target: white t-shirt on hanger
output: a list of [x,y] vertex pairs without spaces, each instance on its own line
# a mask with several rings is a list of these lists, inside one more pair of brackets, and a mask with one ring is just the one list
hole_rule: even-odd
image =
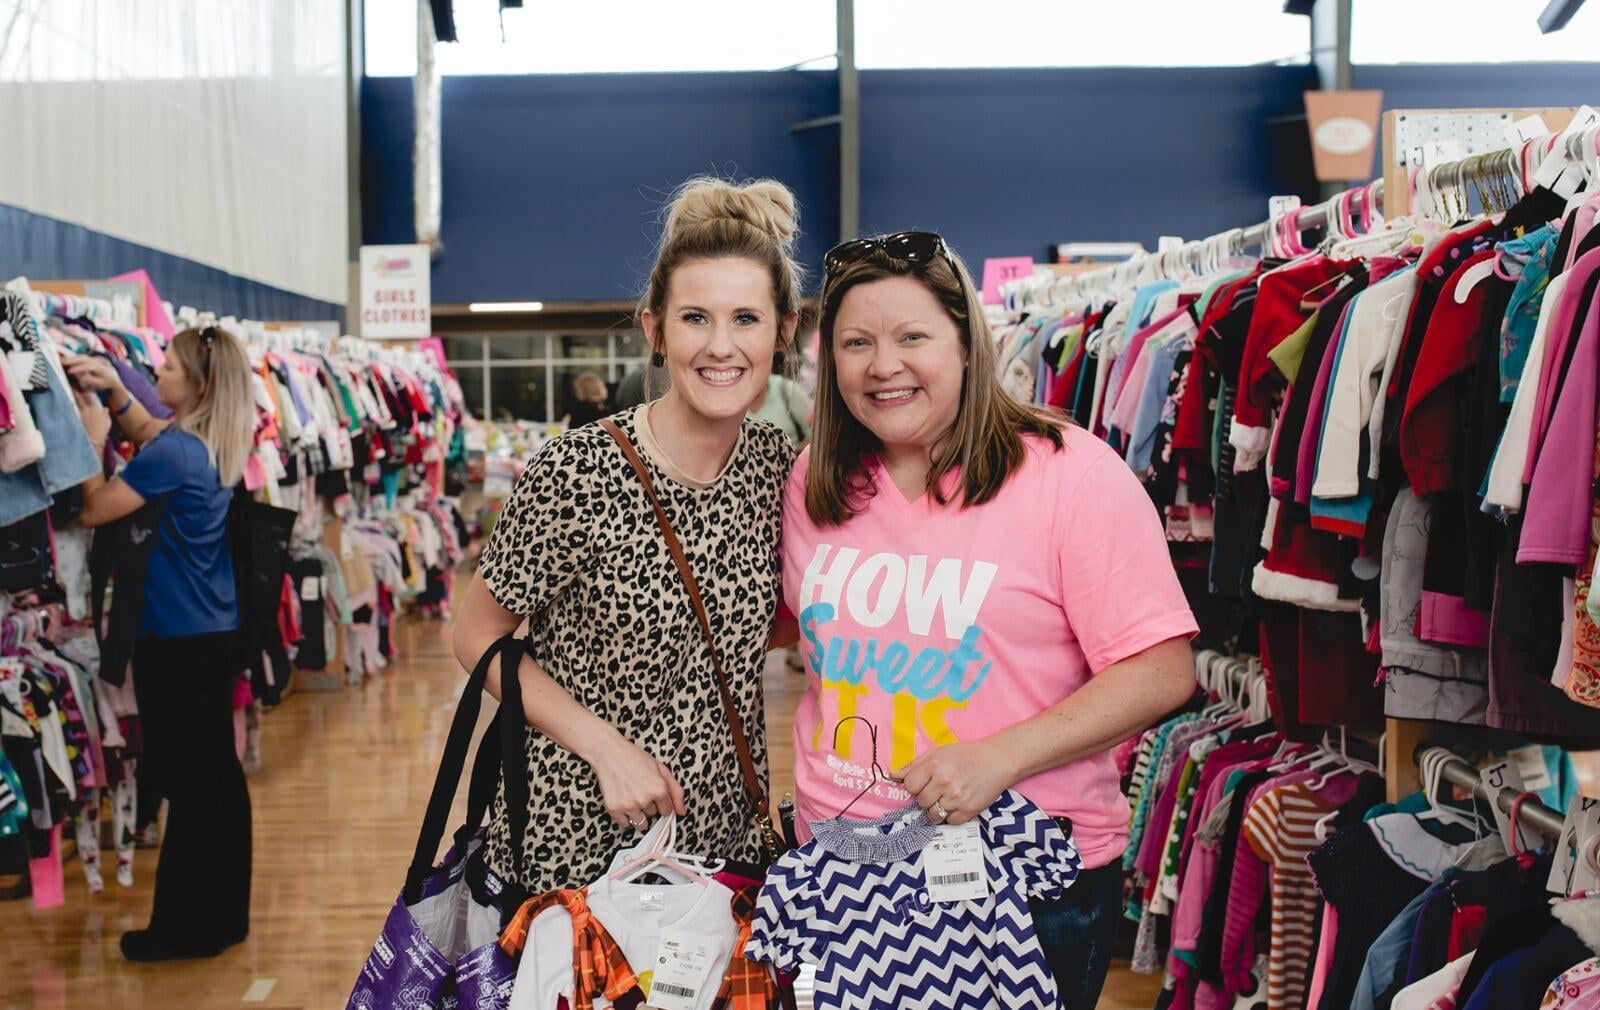
[[[731,909],[732,891],[718,882],[662,885],[625,883],[603,878],[586,888],[586,902],[592,914],[614,939],[647,992],[663,931],[673,929],[705,937],[714,950],[709,970],[700,987],[699,1010],[710,1010],[734,953],[738,930]],[[532,920],[508,1010],[555,1010],[558,998],[565,996],[571,1004],[574,981],[572,919],[564,907],[552,905]],[[611,1001],[598,995],[593,1002],[597,1010],[611,1007]]]

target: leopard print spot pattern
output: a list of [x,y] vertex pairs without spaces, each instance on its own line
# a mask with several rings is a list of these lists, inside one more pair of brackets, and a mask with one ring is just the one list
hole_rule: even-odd
[[[597,425],[587,425],[550,440],[536,453],[509,498],[481,558],[480,574],[491,593],[509,611],[530,617],[532,654],[550,676],[582,704],[669,767],[687,797],[688,814],[678,822],[676,849],[751,862],[761,853],[732,740],[718,697],[710,654],[643,489],[615,442]],[[778,556],[781,493],[795,453],[777,427],[747,419],[726,471],[714,485],[699,490],[673,480],[641,449],[656,490],[695,572],[760,776],[768,774],[760,677],[779,589]],[[606,872],[613,854],[636,837],[608,818],[597,779],[587,763],[531,728],[528,747],[531,799],[522,884],[532,893],[586,885]],[[513,867],[502,787],[491,810],[487,847],[489,866],[510,879]],[[612,417],[639,447],[634,411]]]

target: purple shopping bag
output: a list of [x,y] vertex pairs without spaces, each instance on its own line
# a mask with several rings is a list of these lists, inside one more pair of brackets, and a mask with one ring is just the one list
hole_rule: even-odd
[[[517,964],[497,946],[507,911],[516,909],[524,897],[521,888],[494,875],[477,857],[483,842],[482,822],[503,774],[516,877],[523,877],[521,863],[529,804],[524,722],[517,669],[526,646],[510,635],[491,646],[472,673],[450,729],[404,889],[392,908],[347,1002],[347,1010],[502,1010],[508,1007]],[[433,865],[478,715],[484,683],[491,661],[501,657],[503,698],[500,714],[484,735],[477,752],[469,785],[467,817],[441,863]]]

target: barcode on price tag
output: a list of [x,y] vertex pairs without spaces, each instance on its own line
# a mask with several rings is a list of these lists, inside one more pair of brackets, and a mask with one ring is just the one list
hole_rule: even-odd
[[978,822],[974,821],[958,826],[938,825],[934,838],[923,851],[923,869],[929,897],[935,904],[980,899],[989,896],[989,884],[985,866],[985,846]]
[[647,997],[647,1005],[655,1010],[698,1010],[699,996],[711,968],[713,957],[712,944],[707,937],[681,930],[667,929],[662,934]]
[[661,995],[682,997],[692,999],[698,994],[696,989],[659,981],[654,981],[651,990],[653,995]]

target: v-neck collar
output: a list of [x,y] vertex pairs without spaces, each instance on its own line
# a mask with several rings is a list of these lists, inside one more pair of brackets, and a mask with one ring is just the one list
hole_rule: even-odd
[[[932,511],[936,505],[925,485],[916,499],[908,498],[896,481],[881,457],[873,457],[867,464],[877,494],[888,499],[899,511]],[[960,469],[958,465],[946,473],[942,482],[942,489],[948,501],[952,499],[956,490],[960,488]]]

